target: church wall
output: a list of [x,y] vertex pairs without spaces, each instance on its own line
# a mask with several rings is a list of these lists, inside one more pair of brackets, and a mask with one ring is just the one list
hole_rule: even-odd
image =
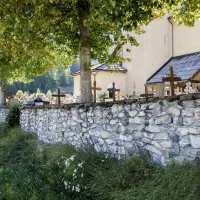
[[174,24],[174,56],[177,56],[191,53],[200,51],[200,21],[197,21],[193,27],[187,27],[183,25],[180,25]]
[[[146,27],[143,29],[147,32],[141,35],[137,35],[132,33],[135,37],[139,44],[139,47],[132,46],[126,44],[123,48],[123,56],[131,58],[132,61],[129,63],[124,63],[124,67],[128,69],[128,93],[129,95],[133,94],[134,88],[134,84],[135,86],[136,95],[139,95],[145,92],[144,84],[145,84],[147,79],[166,62],[171,58],[172,54],[172,26],[169,22],[166,15],[162,20],[156,20],[152,22]],[[131,49],[130,53],[126,52],[127,47]]]
[[[108,94],[107,87],[110,83],[111,85],[114,81],[118,89],[120,89],[120,93],[124,94],[123,95],[127,94],[127,90],[126,81],[127,73],[115,72],[105,72],[99,71],[97,75],[96,76],[97,87],[103,88],[102,89],[101,91],[97,91],[97,97],[104,92]],[[79,75],[74,77],[74,97],[79,96],[80,96],[80,77]],[[93,74],[92,77],[92,83],[93,85],[94,78]]]
[[76,75],[78,76],[74,76],[74,97],[80,96],[80,75]]

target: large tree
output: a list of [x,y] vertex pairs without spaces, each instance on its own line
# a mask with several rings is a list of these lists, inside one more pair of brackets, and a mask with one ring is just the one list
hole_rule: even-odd
[[[69,65],[66,52],[64,46],[58,46],[55,42],[47,40],[41,36],[37,36],[33,29],[32,32],[26,23],[23,24],[23,30],[22,28],[22,24],[18,25],[16,21],[19,21],[16,19],[12,19],[14,15],[10,15],[2,17],[0,23],[0,87],[4,94],[5,90],[6,83],[11,83],[15,81],[21,81],[26,82],[32,80],[33,75],[37,76],[43,74],[48,70],[56,70],[58,65],[67,67]],[[0,104],[5,103],[5,96],[1,94]],[[2,7],[0,7],[1,15],[2,13]],[[31,39],[37,37],[36,41]]]
[[[138,45],[134,37],[127,34],[121,34],[133,31],[137,33],[143,33],[140,27],[149,23],[156,18],[162,18],[167,12],[171,14],[174,20],[179,23],[184,23],[187,25],[193,25],[194,21],[199,17],[199,8],[200,4],[199,0],[112,0],[14,0],[0,0],[0,17],[3,23],[1,24],[0,34],[4,34],[7,31],[12,33],[10,36],[25,47],[24,56],[26,57],[27,52],[32,55],[31,59],[34,57],[36,61],[42,61],[40,54],[45,55],[43,50],[50,49],[55,45],[66,53],[70,58],[78,57],[80,62],[81,92],[81,102],[92,102],[91,83],[91,73],[90,68],[92,59],[103,63],[123,62],[129,58],[120,58],[120,54],[110,55],[109,50],[120,41],[122,45],[128,42],[132,45]],[[34,50],[33,52],[25,50],[29,46],[29,42]],[[22,59],[23,62],[29,62],[29,56],[28,59]],[[38,44],[38,53],[35,49]],[[30,67],[21,69],[26,69],[30,70]],[[36,64],[34,69],[37,70]]]

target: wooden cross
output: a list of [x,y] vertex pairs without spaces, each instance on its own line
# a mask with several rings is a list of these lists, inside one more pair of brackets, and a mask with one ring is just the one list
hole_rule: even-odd
[[102,89],[103,88],[96,87],[96,81],[94,81],[93,84],[92,90],[94,90],[94,103],[96,103],[96,91],[101,91]]
[[112,86],[114,87],[106,89],[110,92],[112,92],[113,103],[114,101],[115,103],[115,93],[116,91],[120,91],[120,89],[116,89],[115,87],[115,83],[113,81]]
[[123,95],[124,94],[119,93],[121,92],[119,90],[116,95],[118,99],[119,102],[120,100]]
[[61,95],[60,93],[60,89],[56,90],[58,91],[58,94],[55,94],[51,96],[53,97],[57,97],[58,99],[58,105],[60,106],[61,103],[60,98],[62,97],[66,97],[66,95]]
[[172,65],[170,68],[170,74],[168,74],[168,76],[163,78],[162,80],[165,82],[170,82],[171,92],[171,96],[175,96],[174,86],[174,82],[176,81],[180,81],[182,79],[180,77],[176,77],[176,74],[174,74]]

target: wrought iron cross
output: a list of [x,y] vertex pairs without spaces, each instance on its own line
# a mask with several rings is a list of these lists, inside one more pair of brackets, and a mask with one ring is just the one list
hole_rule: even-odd
[[107,89],[109,92],[113,92],[112,93],[113,102],[115,102],[115,93],[116,91],[120,91],[120,89],[116,89],[115,87],[115,83],[113,81],[112,86],[114,87]]
[[58,99],[58,105],[60,106],[61,103],[60,98],[62,97],[66,97],[66,95],[61,95],[60,93],[60,89],[56,90],[58,91],[58,94],[55,94],[51,96],[53,97],[57,97]]
[[171,92],[171,96],[175,96],[174,86],[174,82],[179,81],[181,81],[181,78],[180,77],[176,77],[176,74],[174,74],[173,69],[172,65],[171,67],[170,65],[170,74],[168,74],[168,76],[163,78],[162,80],[165,82],[170,82]]

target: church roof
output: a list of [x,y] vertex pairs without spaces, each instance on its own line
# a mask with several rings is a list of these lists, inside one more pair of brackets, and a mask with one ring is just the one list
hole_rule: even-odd
[[166,74],[169,74],[169,70],[170,66],[172,66],[177,77],[179,77],[183,80],[187,80],[192,79],[194,75],[200,71],[200,52],[195,52],[197,53],[193,53],[175,57],[173,57],[158,70],[148,79],[146,83],[148,84],[159,83],[163,83],[162,78],[166,76]]
[[[111,72],[115,71],[120,72],[125,72],[128,70],[122,66],[118,64],[114,65],[98,64],[97,64],[95,65],[90,69],[93,71],[104,71]],[[70,74],[72,75],[76,75],[80,74],[80,64],[79,66],[79,70],[73,73]]]

